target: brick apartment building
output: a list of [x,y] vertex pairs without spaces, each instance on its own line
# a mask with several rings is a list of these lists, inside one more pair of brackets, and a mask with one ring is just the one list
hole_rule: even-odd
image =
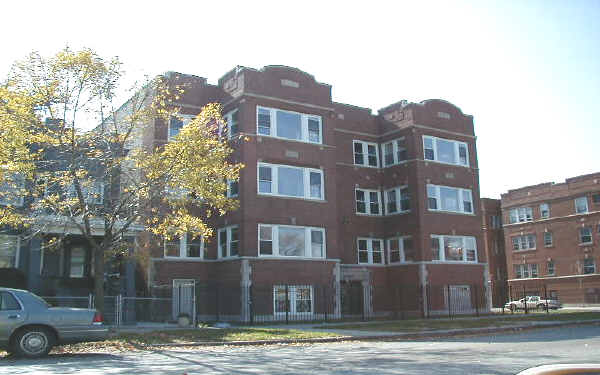
[[545,286],[547,295],[558,299],[563,303],[600,303],[600,275],[598,271],[600,253],[600,172],[567,179],[564,183],[547,183],[510,190],[501,197],[505,241],[511,249],[506,255],[509,278],[508,282],[514,294],[543,295]]
[[[224,75],[214,86],[203,78],[176,73],[169,74],[170,79],[190,85],[178,105],[191,119],[208,102],[221,102],[231,132],[246,135],[247,141],[232,140],[235,160],[245,164],[238,183],[230,185],[228,195],[240,198],[240,208],[213,222],[216,237],[193,242],[184,238],[163,244],[157,237],[145,242],[153,254],[149,280],[152,285],[178,286],[192,281],[198,284],[215,282],[237,288],[239,292],[221,312],[231,319],[247,319],[247,286],[267,286],[265,303],[261,306],[254,305],[255,312],[276,316],[287,302],[290,313],[319,313],[319,300],[331,300],[337,314],[343,309],[357,309],[364,313],[385,315],[391,308],[389,301],[395,286],[408,285],[413,294],[413,310],[445,311],[449,303],[473,307],[479,293],[489,292],[488,271],[481,226],[482,218],[479,195],[478,165],[472,116],[463,114],[459,108],[443,100],[427,100],[420,103],[398,102],[382,109],[374,116],[369,109],[332,101],[330,85],[317,82],[314,77],[295,68],[268,65],[260,70],[238,67]],[[143,135],[146,146],[165,143],[185,124],[185,120],[173,119],[167,124],[159,120]],[[345,308],[347,290],[360,290],[361,302]],[[317,293],[323,285],[334,292],[322,296]]]
[[503,306],[507,299],[507,275],[504,233],[502,227],[502,219],[501,202],[499,199],[481,198],[481,205],[482,209],[483,239],[486,256],[489,267],[490,286],[493,306],[498,307]]

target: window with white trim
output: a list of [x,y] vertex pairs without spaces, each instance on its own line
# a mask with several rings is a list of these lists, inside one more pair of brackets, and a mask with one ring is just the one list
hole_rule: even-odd
[[533,211],[531,207],[520,207],[516,208],[510,209],[509,214],[509,221],[511,224],[516,223],[532,221],[533,219]]
[[592,274],[596,272],[595,266],[595,262],[593,258],[585,258],[583,262],[583,273],[586,274]]
[[311,285],[291,285],[287,286],[283,285],[277,285],[273,287],[274,309],[274,315],[295,314],[304,314],[308,315],[313,313],[313,290]]
[[412,238],[409,236],[403,236],[391,238],[387,240],[388,254],[388,261],[390,264],[397,263],[413,262],[416,261],[416,252],[414,248]]
[[202,259],[207,259],[207,249],[205,249],[203,238],[200,236],[193,238],[190,234],[180,237],[174,237],[169,240],[165,239],[164,242],[164,258],[179,258]]
[[171,116],[169,121],[168,128],[168,141],[172,141],[179,133],[181,129],[191,122],[195,115],[184,115],[180,114],[176,116]]
[[259,250],[259,256],[303,257],[304,258],[325,258],[326,254],[325,243],[325,228],[282,225],[258,224]]
[[0,235],[0,268],[18,268],[20,251],[20,238],[15,235]]
[[579,235],[580,243],[581,244],[591,244],[592,242],[592,228],[588,227],[581,227],[579,231],[580,237]]
[[291,197],[295,197],[307,199],[324,200],[323,170],[307,168],[284,165],[280,165],[263,163],[258,163],[258,194]]
[[514,266],[515,278],[518,279],[530,278],[534,278],[538,277],[538,265],[536,264],[516,264]]
[[358,252],[358,264],[384,264],[385,262],[383,248],[383,239],[367,238],[362,238],[357,238]]
[[[80,187],[84,200],[88,204],[94,204],[99,205],[103,204],[104,188],[104,184],[99,181],[80,181]],[[76,185],[72,184],[67,187],[67,197],[71,199],[77,199],[77,195],[75,187]]]
[[588,212],[588,204],[587,197],[579,197],[575,199],[575,210],[577,214],[586,213]]
[[384,167],[386,167],[399,164],[407,160],[407,151],[404,145],[404,138],[401,138],[385,143],[382,144],[383,159],[382,157]]
[[218,236],[218,258],[224,258],[238,256],[239,254],[239,226],[235,225],[219,229],[217,234]]
[[5,173],[3,177],[4,179],[2,183],[0,183],[0,205],[7,206],[21,207],[24,202],[24,194],[23,190],[25,186],[25,183],[23,175],[16,173]]
[[550,216],[550,207],[548,203],[543,203],[539,205],[540,213],[540,218],[545,219],[549,218]]
[[432,261],[439,261],[460,262],[477,263],[477,254],[476,241],[475,237],[467,236],[455,236],[435,235],[431,235],[431,243]]
[[430,136],[423,136],[424,155],[424,159],[443,163],[464,166],[469,166],[468,147],[467,143],[463,142]]
[[381,215],[380,194],[380,190],[355,189],[356,209],[357,214]]
[[364,166],[371,167],[375,167],[375,168],[379,166],[379,148],[377,143],[354,140],[353,144],[354,164]]
[[553,237],[552,232],[544,232],[543,236],[544,240],[544,246],[547,247],[551,247],[553,244]]
[[528,235],[523,235],[512,237],[513,251],[531,250],[536,250],[536,234],[526,234]]
[[310,143],[322,144],[322,139],[323,135],[322,128],[322,120],[321,116],[300,113],[296,112],[257,106],[257,134],[260,135],[293,140]]
[[547,274],[551,276],[554,275],[555,275],[555,265],[554,261],[548,261],[547,264]]
[[238,109],[233,109],[235,110],[230,111],[226,114],[225,114],[224,118],[227,124],[227,133],[229,138],[231,138],[237,134],[239,133],[239,113]]
[[231,198],[232,197],[237,197],[239,193],[239,181],[227,180],[227,187],[226,196]]
[[385,215],[389,215],[398,213],[402,213],[410,211],[410,197],[409,190],[407,186],[401,186],[391,189],[384,191],[385,211]]
[[445,186],[441,186],[428,184],[427,186],[428,204],[429,211],[435,211],[464,213],[473,214],[472,190]]

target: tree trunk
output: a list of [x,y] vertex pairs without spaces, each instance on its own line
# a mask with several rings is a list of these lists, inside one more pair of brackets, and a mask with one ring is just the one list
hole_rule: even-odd
[[96,249],[94,251],[94,278],[95,304],[95,308],[103,314],[105,309],[104,302],[104,255],[102,250]]

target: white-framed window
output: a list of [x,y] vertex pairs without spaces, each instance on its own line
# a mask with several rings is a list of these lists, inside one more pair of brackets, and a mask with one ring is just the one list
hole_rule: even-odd
[[239,193],[239,181],[227,180],[227,187],[226,196],[230,198],[233,197],[237,197]]
[[383,247],[384,242],[382,239],[370,238],[366,238],[361,237],[357,238],[358,256],[358,264],[383,264],[385,263]]
[[354,140],[353,142],[353,146],[354,164],[368,167],[372,167],[376,168],[379,167],[379,148],[377,143],[368,142],[364,141]]
[[309,285],[275,285],[273,288],[273,300],[274,306],[273,310],[275,315],[298,314],[309,315],[313,313],[313,288]]
[[586,213],[588,212],[588,204],[587,197],[579,197],[575,199],[575,210],[577,214]]
[[539,205],[540,212],[540,216],[542,219],[546,219],[550,217],[550,207],[548,203],[543,203]]
[[230,139],[235,135],[239,133],[239,112],[237,108],[235,109],[230,111],[225,114],[224,118],[227,124],[227,130],[228,138],[231,138]]
[[388,215],[399,213],[402,213],[410,211],[410,197],[409,190],[407,186],[400,186],[384,191],[385,210],[385,214]]
[[520,207],[516,208],[510,209],[509,214],[509,221],[511,224],[516,223],[532,221],[533,219],[533,211],[531,207]]
[[383,159],[382,157],[384,167],[386,167],[399,164],[407,160],[407,151],[404,145],[404,138],[400,138],[382,144]]
[[202,259],[207,259],[207,250],[205,247],[203,239],[200,235],[195,238],[188,234],[181,237],[175,237],[169,240],[164,239],[164,258],[179,258]]
[[355,189],[356,209],[356,214],[378,215],[382,214],[381,206],[380,201],[381,203],[380,190]]
[[583,260],[583,273],[586,274],[592,274],[596,272],[595,266],[595,262],[593,258],[588,258]]
[[547,264],[547,274],[553,276],[551,275],[555,275],[555,265],[554,261],[548,261]]
[[[94,204],[99,205],[103,204],[104,188],[104,184],[99,181],[80,181],[80,186],[81,190],[84,200],[87,204]],[[76,189],[74,184],[70,184],[67,189],[67,197],[71,199],[76,199],[77,197]]]
[[440,211],[473,214],[472,190],[466,189],[428,184],[427,186],[428,204],[428,209],[431,211]]
[[528,250],[532,250],[536,249],[536,234],[528,234],[524,235],[516,236],[512,237],[513,250],[515,251]]
[[441,138],[430,136],[423,136],[424,155],[424,159],[448,164],[464,166],[468,167],[469,165],[468,147],[467,143],[458,141]]
[[168,127],[168,141],[171,141],[178,135],[182,128],[191,122],[195,115],[186,115],[181,114],[170,117]]
[[435,261],[458,262],[472,262],[477,263],[477,254],[476,241],[475,237],[467,236],[457,236],[435,235],[431,235],[431,242],[432,260]]
[[258,238],[259,256],[301,257],[306,258],[326,258],[326,247],[325,228],[284,225],[258,224]]
[[591,244],[592,242],[592,228],[588,227],[584,227],[580,228],[579,233],[580,244]]
[[257,106],[257,134],[260,135],[284,139],[295,140],[303,142],[321,144],[323,143],[322,120],[321,116],[306,114],[290,111]]
[[319,169],[305,168],[286,165],[282,165],[262,163],[258,163],[258,172],[257,176],[258,190],[259,194],[289,197],[296,197],[305,199],[324,200],[324,194],[323,171]]
[[514,266],[515,278],[517,279],[530,278],[534,278],[538,277],[538,265],[536,264],[516,264]]
[[13,235],[0,235],[0,268],[17,268],[19,264],[20,246],[20,240],[19,236]]
[[235,225],[218,229],[218,258],[225,258],[237,256],[239,255],[239,226]]
[[84,246],[74,246],[70,248],[69,273],[68,277],[73,278],[83,278],[85,274],[85,268],[87,252]]
[[544,246],[547,247],[551,247],[553,244],[553,236],[552,232],[544,232],[543,236],[544,240]]
[[23,175],[16,173],[5,173],[4,177],[4,181],[0,185],[0,205],[7,206],[21,207],[24,202],[23,190],[25,186],[25,181]]
[[388,256],[388,261],[390,264],[397,263],[413,262],[416,261],[416,252],[414,248],[412,238],[409,236],[403,236],[391,238],[387,240]]

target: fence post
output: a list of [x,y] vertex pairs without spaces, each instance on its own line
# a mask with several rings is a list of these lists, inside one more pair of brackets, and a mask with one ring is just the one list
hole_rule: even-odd
[[404,305],[403,302],[403,294],[402,285],[399,285],[398,288],[398,298],[400,314],[400,319],[403,320],[405,319]]
[[326,292],[327,294],[327,289],[326,285],[322,285],[323,302],[324,316],[324,321],[327,322],[328,318],[328,310],[327,297]]
[[289,324],[289,302],[289,293],[288,286],[286,283],[285,290],[285,299],[286,317],[286,324]]
[[197,281],[194,281],[193,288],[193,295],[192,299],[193,307],[193,315],[192,319],[193,323],[193,327],[196,328],[198,327],[197,322],[197,308],[196,289],[196,285]]
[[248,285],[249,292],[248,290],[249,296],[248,301],[249,305],[250,325],[253,325],[254,323],[254,317],[253,298],[253,285],[252,283],[249,287]]
[[427,306],[426,313],[426,317],[429,318],[430,318],[431,314],[430,315],[431,307],[431,286],[432,285],[428,284],[426,286],[426,308]]
[[447,288],[447,295],[448,313],[448,317],[451,318],[452,318],[451,311],[451,298],[450,293],[451,293],[450,289],[450,285],[448,283]]
[[360,287],[361,285],[362,297],[362,302],[361,311],[362,317],[361,321],[366,321],[366,316],[365,312],[367,305],[367,295],[365,292],[365,288],[361,281]]
[[475,302],[476,316],[479,316],[479,310],[478,301],[479,303],[478,294],[478,289],[477,284],[474,284],[475,294]]
[[526,293],[525,286],[524,283],[522,287],[524,303],[525,314],[528,314],[527,298]]
[[544,302],[546,313],[549,314],[549,307],[547,295],[547,288],[545,284],[544,287],[544,296],[545,304]]
[[93,308],[93,295],[94,294],[90,293],[88,295],[88,308],[91,309]]

